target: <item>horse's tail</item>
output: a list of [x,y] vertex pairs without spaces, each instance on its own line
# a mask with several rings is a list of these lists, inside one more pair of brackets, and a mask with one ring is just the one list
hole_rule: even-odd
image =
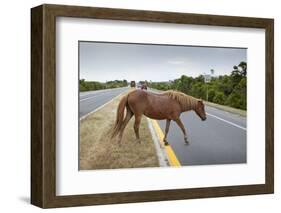
[[125,108],[127,104],[128,100],[128,94],[124,96],[123,96],[120,102],[119,103],[117,110],[116,120],[111,134],[111,138],[113,138],[120,132],[122,125],[124,121],[124,114]]

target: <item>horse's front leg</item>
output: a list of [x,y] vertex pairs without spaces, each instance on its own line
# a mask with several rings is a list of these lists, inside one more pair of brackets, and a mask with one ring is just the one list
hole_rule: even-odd
[[184,126],[181,120],[179,119],[181,118],[179,118],[175,120],[178,125],[181,129],[184,135],[184,142],[187,144],[189,144],[189,140],[188,142],[186,131]]
[[170,125],[170,121],[172,120],[168,119],[166,121],[165,135],[163,139],[163,141],[165,145],[169,145],[168,140],[167,142],[167,137]]

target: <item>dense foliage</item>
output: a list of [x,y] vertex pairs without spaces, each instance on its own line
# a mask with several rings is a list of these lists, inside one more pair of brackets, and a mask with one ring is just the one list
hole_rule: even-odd
[[113,88],[124,87],[128,86],[128,84],[127,80],[120,80],[108,81],[105,83],[94,81],[86,81],[83,79],[79,81],[79,87],[80,91],[86,91],[97,90]]
[[233,67],[233,70],[230,75],[219,76],[217,77],[213,77],[209,83],[204,83],[204,77],[201,75],[195,78],[183,75],[179,78],[173,81],[165,82],[150,82],[148,86],[160,90],[169,90],[171,89],[180,91],[192,96],[206,100],[207,98],[207,89],[208,91],[208,101],[220,104],[242,109],[246,109],[247,105],[247,62],[240,62],[240,64]]

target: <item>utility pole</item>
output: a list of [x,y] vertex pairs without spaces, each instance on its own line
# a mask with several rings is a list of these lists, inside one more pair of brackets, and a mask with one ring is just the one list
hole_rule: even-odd
[[212,75],[214,74],[214,70],[212,68],[210,71],[211,74],[205,74],[204,72],[204,80],[206,84],[207,89],[206,90],[206,101],[208,101],[208,84],[211,80]]
[[206,101],[208,101],[208,83],[205,84],[207,84],[207,88]]

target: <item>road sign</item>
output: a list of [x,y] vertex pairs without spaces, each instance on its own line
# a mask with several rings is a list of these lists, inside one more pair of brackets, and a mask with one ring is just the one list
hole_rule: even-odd
[[207,74],[206,75],[205,73],[204,78],[205,83],[209,83],[211,80],[211,75]]

